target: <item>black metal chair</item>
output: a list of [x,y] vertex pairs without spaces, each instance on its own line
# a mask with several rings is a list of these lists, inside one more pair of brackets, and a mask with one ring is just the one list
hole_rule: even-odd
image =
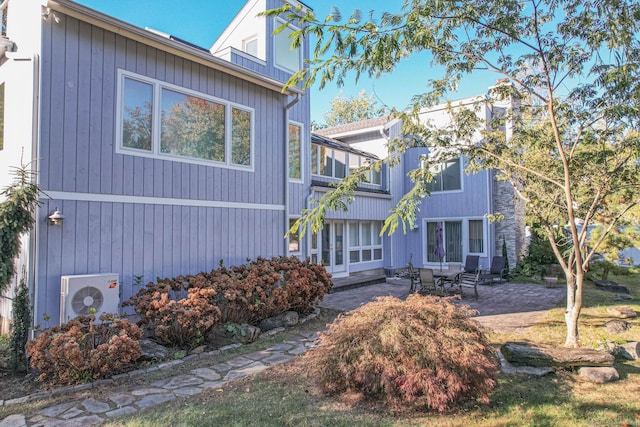
[[467,255],[465,260],[464,271],[466,273],[476,273],[478,269],[479,263],[479,256],[475,255]]
[[412,293],[416,291],[417,290],[416,286],[417,284],[420,280],[420,272],[414,268],[414,267],[411,261],[409,261],[407,265],[407,273],[409,277],[410,281],[410,293]]
[[496,278],[500,284],[505,276],[505,260],[503,256],[494,256],[492,259],[490,269],[483,271],[480,278],[482,284],[492,284]]

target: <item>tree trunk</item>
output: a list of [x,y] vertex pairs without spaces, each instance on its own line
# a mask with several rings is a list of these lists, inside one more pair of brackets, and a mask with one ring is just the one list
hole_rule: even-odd
[[575,348],[579,346],[579,340],[578,321],[582,306],[582,292],[584,276],[580,272],[574,276],[573,272],[565,272],[567,280],[567,307],[565,313],[565,320],[567,328],[565,347],[571,347]]

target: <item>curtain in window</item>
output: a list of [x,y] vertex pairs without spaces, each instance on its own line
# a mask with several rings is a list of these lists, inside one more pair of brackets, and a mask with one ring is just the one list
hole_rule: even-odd
[[484,252],[483,247],[483,220],[469,220],[469,253],[480,253]]
[[445,235],[446,261],[449,262],[462,262],[462,222],[445,222]]
[[427,222],[427,261],[430,262],[439,262],[439,261],[435,253],[435,247],[437,242],[436,239],[436,232],[437,222]]

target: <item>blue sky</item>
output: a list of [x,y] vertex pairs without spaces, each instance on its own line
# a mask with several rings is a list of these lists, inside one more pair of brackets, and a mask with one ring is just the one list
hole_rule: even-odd
[[[142,28],[149,27],[168,33],[208,49],[245,3],[245,0],[184,0],[180,1],[158,0],[76,0],[77,2]],[[393,73],[376,80],[363,77],[356,83],[354,79],[347,79],[342,89],[330,83],[321,92],[315,87],[311,91],[312,101],[311,119],[324,123],[323,115],[329,108],[331,100],[339,94],[347,97],[356,96],[364,89],[368,95],[375,94],[379,105],[383,104],[400,109],[407,107],[413,94],[422,93],[427,89],[426,84],[429,79],[439,77],[440,73],[430,68],[429,57],[425,54],[413,57],[398,65]],[[318,18],[324,18],[331,10],[332,5],[336,6],[344,17],[349,16],[354,9],[359,9],[366,13],[374,9],[377,15],[382,11],[398,11],[403,0],[305,0],[304,3],[313,8]],[[461,84],[458,94],[453,98],[461,98],[485,93],[487,88],[500,76],[487,72],[478,72]]]

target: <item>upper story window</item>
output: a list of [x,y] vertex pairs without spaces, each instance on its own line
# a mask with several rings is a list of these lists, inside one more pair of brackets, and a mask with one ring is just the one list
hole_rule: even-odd
[[427,184],[427,188],[430,192],[453,191],[462,189],[462,178],[461,173],[460,158],[437,164],[431,164],[429,168],[434,180]]
[[[349,155],[349,168],[350,172],[363,166],[367,166],[371,161],[369,158],[351,153]],[[371,169],[365,178],[367,183],[368,182],[372,184],[381,185],[381,175],[380,171],[375,170]]]
[[257,36],[253,36],[246,39],[242,41],[242,47],[244,52],[255,57],[258,57],[258,40]]
[[[293,32],[297,30],[297,29],[291,26],[287,26],[278,33],[274,35],[274,55],[276,67],[283,69],[290,72],[296,72],[301,69],[302,61],[302,50],[300,46],[296,47],[292,47],[292,39],[290,38]],[[285,22],[276,18],[275,24],[277,28]]]
[[[322,176],[341,179],[346,177],[347,173],[350,173],[362,166],[367,165],[370,160],[367,158],[354,153],[348,153],[345,151],[334,149],[316,144],[312,144],[311,162],[312,174]],[[364,181],[377,185],[381,185],[381,176],[380,171],[370,170]]]
[[302,157],[301,152],[302,148],[302,144],[301,140],[302,136],[302,126],[294,123],[289,123],[288,133],[289,155],[289,178],[298,180],[302,179]]
[[151,157],[167,158],[198,163],[227,165],[246,168],[252,166],[253,138],[253,109],[234,104],[159,81],[120,71],[119,76],[119,110],[118,128],[119,143],[116,151]]

